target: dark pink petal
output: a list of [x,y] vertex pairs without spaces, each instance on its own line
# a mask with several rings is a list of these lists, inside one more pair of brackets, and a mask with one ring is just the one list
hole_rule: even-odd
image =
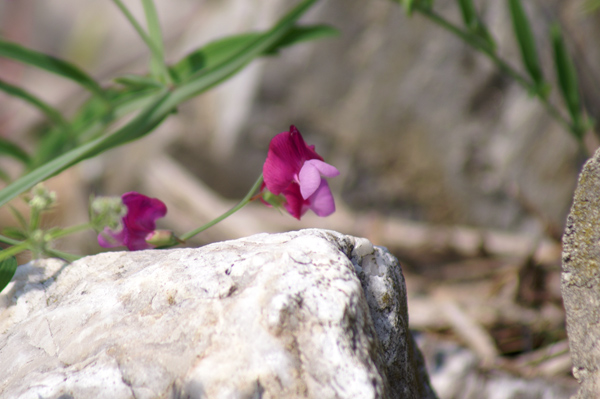
[[297,176],[305,161],[312,159],[324,160],[314,151],[314,147],[307,146],[298,130],[292,125],[289,132],[284,132],[280,133],[273,138],[270,143],[267,158],[263,167],[263,171],[264,181],[267,187],[273,194],[278,195],[285,190],[288,186]]
[[299,185],[294,183],[289,186],[283,193],[285,197],[287,202],[284,206],[289,213],[294,217],[299,220],[306,212],[310,208],[310,204],[309,200],[305,200],[300,193],[300,189]]
[[310,204],[310,209],[316,214],[321,217],[326,217],[335,212],[335,204],[334,199],[327,182],[325,179],[322,179],[320,185],[314,193],[308,200]]
[[129,192],[122,195],[122,202],[127,206],[128,212],[124,218],[123,217],[126,227],[131,231],[141,231],[150,232],[156,229],[156,220],[165,216],[167,212],[166,205],[161,201],[155,198],[151,198],[136,192]]
[[129,192],[122,195],[122,202],[127,206],[128,212],[122,219],[122,230],[114,231],[107,228],[102,233],[98,235],[98,241],[101,246],[108,248],[119,246],[125,246],[131,251],[151,248],[154,247],[145,241],[146,236],[156,229],[156,219],[164,217],[167,211],[165,204],[161,201],[155,198],[151,198],[135,192]]
[[333,166],[319,160],[313,159],[305,162],[300,171],[298,177],[302,197],[305,199],[309,198],[319,187],[321,183],[321,176],[332,177],[338,176],[340,172]]

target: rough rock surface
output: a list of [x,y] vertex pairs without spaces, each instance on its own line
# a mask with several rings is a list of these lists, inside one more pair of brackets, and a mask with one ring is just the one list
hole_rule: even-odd
[[3,398],[252,398],[434,398],[419,350],[409,334],[404,280],[397,260],[384,249],[374,246],[367,240],[315,229],[272,235],[263,234],[195,249],[107,253],[85,258],[68,266],[52,259],[19,267],[15,279],[0,296],[0,390]]
[[575,398],[583,399],[600,397],[600,327],[600,149],[592,158],[586,163],[580,176],[563,238],[563,255],[562,292],[567,318],[567,328],[573,364],[573,373],[582,386]]

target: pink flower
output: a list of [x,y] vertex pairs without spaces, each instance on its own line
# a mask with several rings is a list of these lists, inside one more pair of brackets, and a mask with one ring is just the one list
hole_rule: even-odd
[[110,248],[118,246],[125,246],[132,251],[153,248],[154,246],[146,242],[146,238],[154,232],[156,228],[156,220],[166,215],[167,209],[163,202],[155,198],[150,198],[136,192],[129,192],[122,195],[121,199],[123,203],[127,208],[127,213],[121,220],[122,224],[121,229],[116,231],[108,228],[98,235],[98,241],[101,246],[106,248]]
[[324,162],[322,157],[316,153],[313,146],[307,146],[297,128],[292,125],[289,132],[283,132],[276,135],[270,142],[267,158],[263,167],[264,185],[272,193],[276,195],[283,194],[286,200],[285,207],[290,214],[298,219],[309,209],[319,216],[323,217],[329,215],[335,211],[334,199],[327,182],[324,177],[336,177],[340,172],[334,167]]

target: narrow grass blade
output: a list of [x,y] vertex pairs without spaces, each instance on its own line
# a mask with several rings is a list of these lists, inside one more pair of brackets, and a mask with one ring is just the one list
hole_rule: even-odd
[[[212,42],[201,48],[187,55],[177,63],[171,67],[171,71],[175,79],[179,82],[183,81],[202,69],[213,67],[223,62],[241,51],[265,34],[258,31],[239,35],[231,36]],[[336,29],[325,25],[313,25],[309,26],[294,26],[277,42],[271,47],[265,50],[264,55],[275,54],[282,48],[296,44],[305,41],[334,36],[339,33]]]
[[536,86],[541,89],[544,85],[543,76],[539,60],[535,41],[528,18],[521,3],[521,0],[508,0],[511,17],[515,34],[521,53],[523,62],[526,69]]
[[0,40],[0,57],[8,58],[33,66],[37,67],[71,80],[81,85],[103,99],[104,95],[102,88],[93,79],[80,69],[74,65],[60,59],[32,50],[11,42]]
[[155,49],[152,53],[150,68],[153,77],[165,83],[169,83],[170,77],[165,63],[164,54],[164,49],[162,35],[159,18],[153,0],[142,0],[142,2],[146,18],[147,26],[149,37],[153,44]]
[[161,88],[165,86],[162,83],[153,78],[145,76],[130,74],[128,74],[114,79],[115,82],[134,90],[144,89],[151,88]]
[[8,156],[20,161],[26,165],[30,163],[30,158],[28,154],[20,147],[14,143],[0,137],[0,155]]
[[473,29],[478,22],[477,17],[477,13],[474,5],[472,0],[458,0],[462,15],[464,24],[468,29]]
[[25,101],[35,107],[47,116],[52,122],[65,128],[68,127],[68,123],[63,118],[60,112],[42,100],[21,88],[10,84],[0,80],[0,90],[10,95]]
[[559,25],[554,25],[551,30],[551,35],[554,53],[554,59],[556,72],[561,94],[571,117],[574,125],[579,125],[581,121],[581,104],[576,70],[570,57],[563,39]]

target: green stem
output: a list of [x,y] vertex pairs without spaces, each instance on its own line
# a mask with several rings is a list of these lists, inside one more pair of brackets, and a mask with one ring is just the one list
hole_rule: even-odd
[[503,72],[512,78],[528,91],[534,94],[541,100],[549,114],[567,130],[573,132],[572,127],[567,119],[562,116],[558,109],[539,93],[536,86],[527,78],[525,77],[503,60],[499,58],[497,54],[480,38],[462,29],[448,21],[431,9],[417,6],[416,10],[436,24],[450,32],[461,39],[472,47],[483,53]]
[[85,223],[83,224],[77,225],[61,229],[53,233],[50,233],[51,240],[57,239],[65,236],[79,232],[84,230],[91,229],[93,228],[91,224],[89,223]]
[[21,242],[21,243],[5,249],[1,251],[0,252],[0,261],[2,261],[8,258],[28,249],[29,245],[29,243],[25,242]]
[[218,223],[228,217],[242,208],[246,205],[251,201],[254,194],[260,187],[263,181],[262,173],[250,190],[244,198],[234,207],[220,216],[204,225],[179,237],[181,240],[185,241],[191,238]]
[[162,51],[137,21],[134,17],[121,1],[122,0],[112,0],[115,4],[121,11],[125,16],[137,32],[141,38],[146,44],[150,50],[152,54],[152,58],[159,61],[161,69],[163,69],[163,75],[170,83],[170,77],[162,55]]
[[5,236],[0,235],[0,242],[1,242],[12,245],[19,245],[19,244],[23,243],[23,241],[19,241]]
[[62,259],[68,262],[73,262],[81,258],[81,256],[67,253],[65,252],[54,249],[46,249],[45,252],[50,256]]

